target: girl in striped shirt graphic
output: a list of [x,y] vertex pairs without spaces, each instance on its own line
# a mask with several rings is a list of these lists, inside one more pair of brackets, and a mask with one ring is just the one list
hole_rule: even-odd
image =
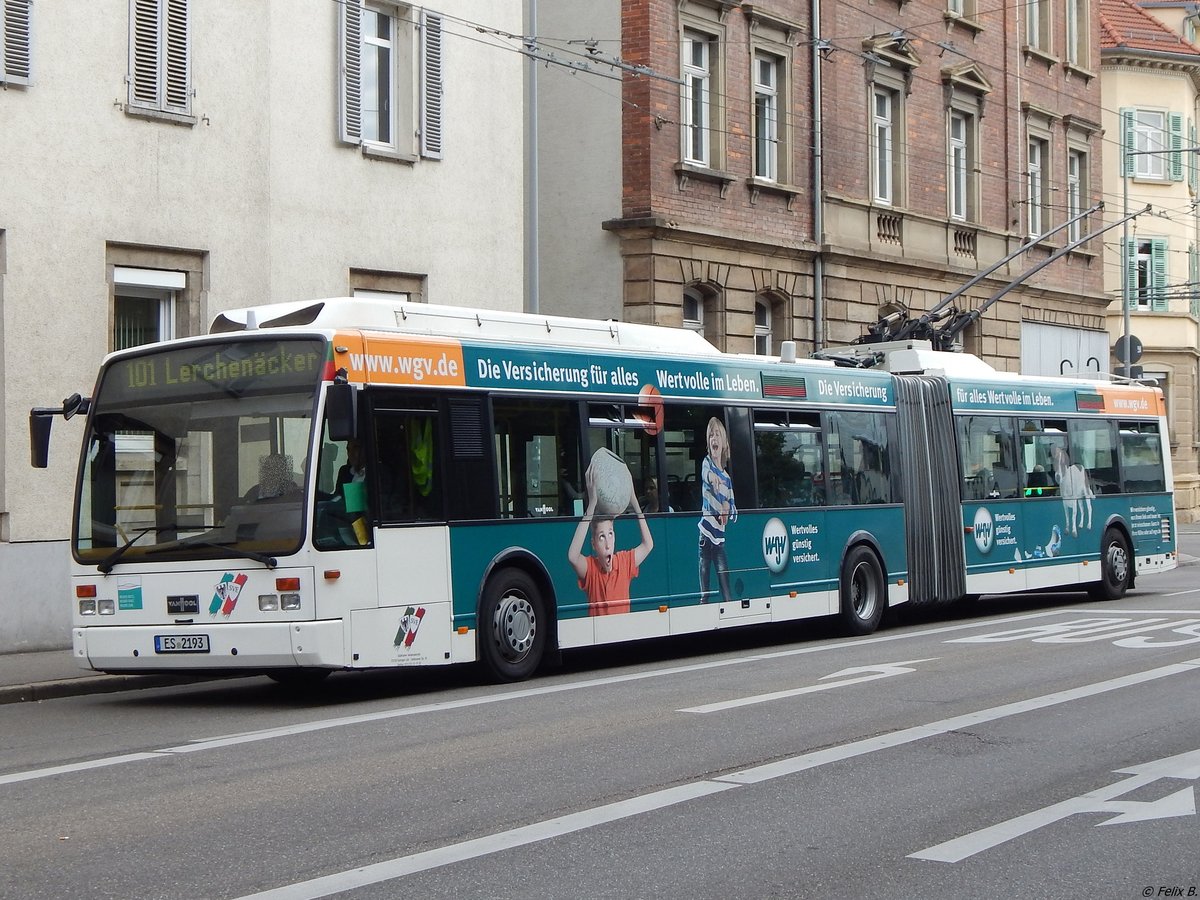
[[729,458],[729,440],[724,424],[714,416],[709,421],[706,432],[707,455],[702,464],[702,516],[699,523],[699,575],[701,602],[709,602],[711,569],[715,567],[723,601],[733,600],[728,577],[728,563],[725,546],[725,528],[728,523],[736,520],[733,485],[727,470]]

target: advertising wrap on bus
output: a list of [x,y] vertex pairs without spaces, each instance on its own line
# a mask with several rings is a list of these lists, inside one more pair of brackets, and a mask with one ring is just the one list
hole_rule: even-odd
[[75,564],[74,641],[80,663],[106,671],[254,670],[278,677],[361,668],[481,662],[492,678],[527,678],[563,649],[834,615],[848,634],[871,634],[891,607],[937,607],[982,594],[1055,587],[1118,598],[1143,575],[1176,565],[1169,447],[1161,392],[1154,387],[1004,374],[964,354],[941,353],[918,372],[720,353],[694,334],[672,329],[345,299],[224,317],[230,329],[243,319],[280,325],[155,345],[110,356],[100,374],[80,455],[72,546]]

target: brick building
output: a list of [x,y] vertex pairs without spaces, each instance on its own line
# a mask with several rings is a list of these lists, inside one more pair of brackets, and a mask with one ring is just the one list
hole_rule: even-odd
[[[927,310],[967,279],[1029,242],[1029,248],[960,301],[971,308],[1067,242],[1068,231],[1030,242],[1094,203],[1099,194],[1100,126],[1098,24],[1087,0],[978,7],[973,0],[740,4],[721,0],[629,0],[587,4],[575,0],[542,15],[538,32],[586,40],[597,61],[618,54],[625,67],[620,92],[584,85],[589,76],[545,69],[540,72],[543,216],[565,200],[600,217],[542,230],[543,310],[695,327],[728,351],[777,352],[779,340],[796,338],[802,351],[853,339],[884,312]],[[1011,292],[964,336],[966,345],[1005,369],[1052,373],[1109,367],[1101,251],[1086,243]],[[621,301],[610,288],[614,256],[620,260]]]

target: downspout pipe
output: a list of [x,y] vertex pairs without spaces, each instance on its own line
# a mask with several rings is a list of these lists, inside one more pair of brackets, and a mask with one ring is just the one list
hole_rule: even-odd
[[816,247],[813,257],[813,353],[821,350],[825,344],[824,275],[824,261],[822,249],[824,240],[823,177],[823,142],[821,50],[821,0],[811,0],[811,24],[813,39],[811,46],[812,132],[813,150],[812,169],[813,237]]

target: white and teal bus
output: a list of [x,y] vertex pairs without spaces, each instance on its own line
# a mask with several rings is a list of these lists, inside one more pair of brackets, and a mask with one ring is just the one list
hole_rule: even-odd
[[970,355],[936,352],[920,342],[870,350],[877,367],[723,354],[692,332],[656,327],[340,297],[227,312],[217,317],[208,335],[129,349],[106,357],[91,398],[30,414],[35,466],[45,464],[51,412],[87,412],[74,506],[72,635],[77,662],[102,672],[262,672],[284,681],[345,670],[480,662],[497,679],[523,679],[564,649],[835,615],[850,634],[871,633],[887,607],[946,604],[973,595],[1066,587],[1119,598],[1139,575],[1175,566],[1174,511],[1163,399],[1155,386],[1005,375]]

